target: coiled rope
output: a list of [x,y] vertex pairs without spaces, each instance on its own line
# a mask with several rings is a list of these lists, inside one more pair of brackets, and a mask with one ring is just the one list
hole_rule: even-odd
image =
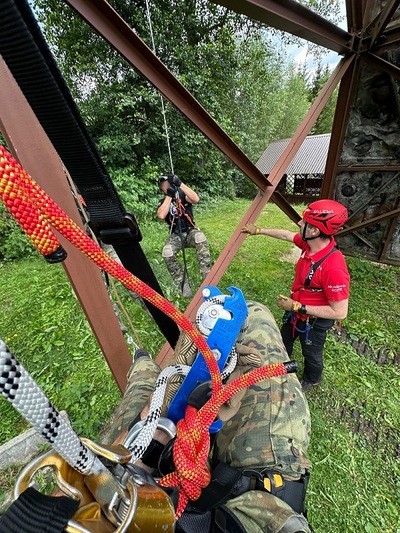
[[210,447],[210,438],[208,430],[218,413],[219,409],[228,399],[241,390],[267,378],[287,374],[287,369],[283,363],[258,368],[240,377],[223,387],[220,371],[212,352],[201,334],[185,316],[167,300],[111,258],[70,219],[24,170],[14,158],[0,144],[0,198],[40,253],[48,258],[60,253],[61,246],[52,228],[58,232],[99,267],[162,311],[189,335],[203,356],[211,375],[212,391],[211,397],[199,411],[188,405],[184,419],[177,423],[177,436],[173,451],[174,460],[176,471],[159,480],[162,486],[178,486],[180,490],[176,518],[180,517],[189,499],[194,500],[200,496],[202,489],[208,485],[211,477],[206,465]]

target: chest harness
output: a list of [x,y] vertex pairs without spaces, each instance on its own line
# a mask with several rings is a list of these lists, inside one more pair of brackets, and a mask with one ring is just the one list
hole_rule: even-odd
[[[310,323],[310,316],[307,316],[304,329],[297,326],[298,320],[298,314],[293,311],[288,311],[284,314],[283,321],[285,322],[289,320],[293,327],[293,337],[296,330],[298,333],[305,333],[305,344],[309,345],[313,344],[309,337],[309,334],[317,318],[315,316]],[[310,268],[304,282],[304,286],[299,290],[303,291],[308,290],[312,292],[323,292],[323,289],[320,287],[310,287],[314,275],[322,263],[332,254],[339,250],[335,245],[330,251],[317,262],[311,262]]]
[[[170,232],[172,233],[175,225],[177,229],[180,236],[182,236],[182,232],[186,230],[190,231],[192,229],[199,229],[194,223],[191,217],[187,211],[180,197],[179,198],[179,193],[177,190],[176,196],[173,200],[172,207],[169,214]],[[184,223],[182,226],[182,221]],[[184,226],[184,228],[181,227]]]

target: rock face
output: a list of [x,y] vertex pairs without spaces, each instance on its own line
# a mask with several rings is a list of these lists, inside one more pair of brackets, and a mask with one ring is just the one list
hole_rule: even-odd
[[[350,218],[349,225],[354,226],[399,208],[400,204],[400,81],[367,61],[360,55],[357,78],[342,152],[339,163],[339,172],[336,177],[334,198],[348,207]],[[344,253],[353,254],[358,253],[366,257],[391,264],[400,265],[400,219],[398,215],[388,219],[380,220],[355,232],[339,238],[339,243]],[[378,48],[373,52],[392,65],[400,68],[400,47],[394,44],[386,47]],[[399,19],[399,10],[395,13],[394,20]]]

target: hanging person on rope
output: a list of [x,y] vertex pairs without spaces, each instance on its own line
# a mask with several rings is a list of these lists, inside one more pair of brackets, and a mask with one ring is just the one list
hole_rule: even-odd
[[[199,195],[185,184],[173,173],[159,177],[159,187],[166,198],[159,201],[157,213],[158,218],[166,221],[170,229],[170,233],[163,248],[162,255],[166,265],[173,279],[179,286],[184,297],[191,298],[191,290],[187,274],[185,252],[185,248],[195,248],[201,276],[205,279],[211,268],[211,258],[209,246],[207,239],[203,232],[195,225],[193,217],[193,205],[199,202]],[[177,253],[182,250],[184,267],[178,262]]]
[[[236,394],[220,408],[217,419],[224,422],[219,431],[211,435],[211,452],[207,467],[211,473],[210,483],[203,489],[199,498],[190,502],[176,524],[176,533],[284,533],[310,533],[312,530],[306,518],[305,499],[311,464],[307,455],[311,426],[309,408],[296,374],[289,374],[264,380]],[[143,429],[144,422],[155,417],[152,407],[154,397],[159,396],[158,387],[165,379],[160,377],[160,369],[145,350],[139,350],[135,355],[133,364],[128,374],[128,384],[122,401],[114,413],[107,440],[127,444]],[[237,364],[226,383],[264,365],[284,362],[288,359],[277,324],[268,308],[256,302],[247,301],[248,317],[235,342],[234,349],[237,353]],[[178,396],[183,377],[177,376],[168,387],[156,432],[139,464],[156,477],[160,476],[159,469],[168,468],[167,453],[172,442],[169,415],[171,402]],[[171,363],[181,367],[192,366],[198,351],[186,333],[181,333]],[[192,393],[187,400],[190,405],[207,401],[207,395],[203,383],[198,386],[199,394]],[[181,465],[181,470],[191,479],[197,479],[192,469],[197,460],[187,462],[186,468]],[[178,449],[192,448],[189,428],[184,430],[185,445]],[[218,305],[210,301],[211,316],[215,315]],[[199,309],[195,323],[201,322]],[[204,321],[209,324],[210,316]]]
[[323,350],[328,330],[333,326],[335,320],[342,320],[347,317],[349,296],[350,278],[344,256],[338,249],[333,236],[343,227],[348,217],[347,209],[341,204],[333,200],[326,199],[313,202],[303,211],[302,218],[298,224],[300,228],[298,233],[280,229],[261,228],[251,224],[244,226],[242,232],[251,235],[264,235],[292,242],[301,249],[301,255],[296,265],[296,270],[290,298],[279,295],[276,304],[285,311],[281,330],[282,338],[289,356],[291,356],[295,339],[300,339],[304,361],[304,371],[301,383],[303,392],[307,392],[322,381],[323,363]]
[[[244,383],[246,376],[270,365],[269,377],[246,387],[236,387],[236,393],[220,405],[215,423],[221,423],[220,430],[210,435],[204,448],[207,466],[199,460],[198,433],[208,434],[208,426],[189,422],[195,412],[199,415],[209,401],[205,386],[211,382],[200,382],[188,397],[185,417],[175,425],[168,417],[172,403],[179,394],[198,359],[203,357],[187,330],[182,331],[175,350],[175,364],[161,370],[144,349],[136,351],[123,398],[113,415],[107,439],[111,444],[97,444],[79,437],[0,339],[0,369],[3,376],[0,392],[41,433],[54,449],[37,458],[24,468],[15,487],[16,500],[0,520],[0,533],[28,533],[74,531],[100,532],[111,531],[118,525],[121,531],[160,531],[182,533],[312,533],[306,517],[305,500],[311,465],[307,453],[310,436],[310,415],[308,405],[295,372],[297,365],[289,361],[276,323],[270,311],[261,303],[247,301],[243,322],[238,323],[236,342],[230,346],[230,359],[224,367],[225,391],[235,383]],[[199,308],[196,319],[199,329],[209,329],[208,343],[216,327],[221,348],[224,342],[219,333],[218,321],[227,322],[225,294],[219,299],[213,296]],[[48,497],[30,487],[36,471],[50,466],[57,472],[57,483],[62,492]],[[233,299],[234,314],[231,320],[235,322],[238,299]],[[176,479],[182,480],[177,490]],[[287,372],[277,368],[284,365]]]

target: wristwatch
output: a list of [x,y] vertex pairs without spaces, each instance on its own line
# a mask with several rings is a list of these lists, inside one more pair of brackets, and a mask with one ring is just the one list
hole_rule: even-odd
[[298,311],[299,314],[307,314],[307,312],[305,304],[301,304],[301,305]]

